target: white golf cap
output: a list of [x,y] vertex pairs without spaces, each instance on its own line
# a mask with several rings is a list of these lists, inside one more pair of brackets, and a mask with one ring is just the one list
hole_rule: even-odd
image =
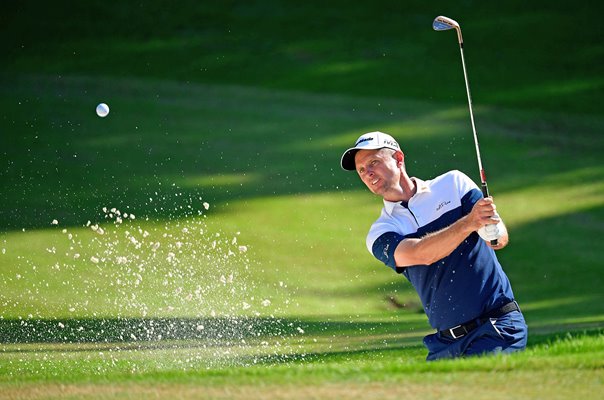
[[355,143],[355,146],[345,151],[341,159],[341,167],[345,170],[353,171],[356,170],[355,161],[355,155],[360,150],[371,150],[385,148],[389,148],[395,150],[400,150],[400,147],[394,138],[387,134],[382,132],[377,131],[367,133],[360,136]]

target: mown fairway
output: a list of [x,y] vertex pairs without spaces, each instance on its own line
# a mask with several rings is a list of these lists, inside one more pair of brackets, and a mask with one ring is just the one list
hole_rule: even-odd
[[[2,19],[4,63],[0,69],[0,181],[3,187],[0,214],[0,398],[425,398],[599,398],[602,388],[604,307],[600,237],[604,230],[604,167],[602,163],[604,121],[597,100],[603,94],[601,27],[583,23],[596,10],[549,3],[530,12],[520,5],[494,6],[400,5],[387,1],[357,6],[343,2],[297,5],[269,1],[170,5],[158,1],[135,6],[123,4],[102,8],[100,2],[49,7],[29,2],[9,5]],[[520,355],[426,364],[421,339],[430,330],[411,285],[376,262],[365,250],[364,235],[381,207],[354,176],[339,170],[339,155],[361,133],[372,130],[388,131],[402,143],[410,175],[429,178],[455,167],[479,180],[455,36],[431,31],[430,23],[440,13],[461,21],[481,143],[491,190],[510,231],[511,244],[499,255],[527,318],[531,335],[528,350]],[[108,102],[112,112],[103,120],[93,113],[98,102]]]

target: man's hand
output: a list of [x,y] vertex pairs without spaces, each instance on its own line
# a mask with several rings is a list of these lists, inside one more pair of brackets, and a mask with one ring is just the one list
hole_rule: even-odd
[[496,211],[496,207],[491,197],[487,197],[480,200],[476,202],[468,216],[469,219],[468,222],[470,224],[474,231],[477,231],[486,225],[497,225],[501,220],[498,215]]
[[[477,232],[483,240],[485,240],[490,247],[496,250],[500,249],[506,246],[509,240],[507,230],[503,222],[496,211],[496,207],[491,197],[490,197],[477,201],[469,215],[471,223],[476,224],[480,224],[476,229]],[[497,240],[497,245],[492,245],[491,240]]]
[[491,224],[485,225],[476,231],[482,239],[488,242],[495,240],[497,240],[502,236],[503,232],[503,224],[500,219],[500,222],[496,224]]

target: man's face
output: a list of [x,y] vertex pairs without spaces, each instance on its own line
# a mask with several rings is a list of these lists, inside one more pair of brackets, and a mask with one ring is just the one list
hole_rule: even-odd
[[381,196],[388,200],[388,195],[396,192],[400,192],[400,182],[402,162],[402,153],[396,153],[392,150],[388,149],[378,149],[376,150],[360,150],[356,153],[355,158],[356,170],[361,179],[369,189],[373,193]]

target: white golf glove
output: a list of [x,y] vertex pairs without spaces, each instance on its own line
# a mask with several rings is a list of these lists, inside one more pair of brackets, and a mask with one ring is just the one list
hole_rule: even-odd
[[497,214],[496,216],[499,220],[498,224],[492,224],[486,225],[480,228],[477,232],[482,239],[488,242],[499,239],[503,234],[505,229],[502,221]]

